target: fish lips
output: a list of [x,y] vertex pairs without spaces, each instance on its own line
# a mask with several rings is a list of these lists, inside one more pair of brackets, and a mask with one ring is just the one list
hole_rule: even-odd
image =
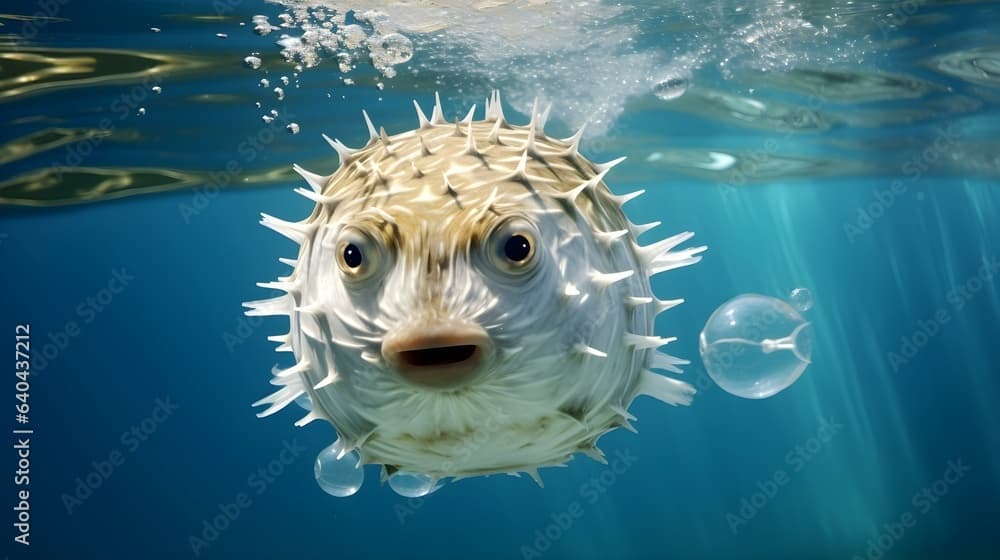
[[483,328],[476,323],[446,322],[424,323],[395,329],[384,338],[381,347],[382,356],[395,372],[409,383],[428,389],[454,389],[466,385],[478,376],[492,355],[494,346],[492,340]]

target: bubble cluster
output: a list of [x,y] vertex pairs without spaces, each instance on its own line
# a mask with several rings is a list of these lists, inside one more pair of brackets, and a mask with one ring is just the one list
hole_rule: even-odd
[[269,22],[267,16],[261,15],[256,15],[252,17],[253,30],[255,34],[262,35],[267,35],[273,31],[274,27]]
[[396,73],[394,66],[408,61],[413,57],[413,45],[409,39],[398,33],[391,33],[387,35],[373,37],[368,40],[368,44],[372,65],[386,78],[394,77]]
[[367,36],[363,28],[355,24],[345,26],[341,29],[340,36],[346,49],[355,49],[361,46],[367,38]]
[[[552,116],[575,128],[587,123],[586,137],[595,137],[609,130],[631,96],[652,94],[666,101],[687,94],[700,73],[713,70],[726,79],[735,79],[740,71],[784,72],[798,67],[859,61],[867,39],[848,36],[853,23],[872,15],[853,10],[842,13],[828,4],[711,2],[687,0],[665,3],[610,3],[597,0],[576,0],[568,10],[563,3],[529,0],[469,2],[465,0],[340,2],[336,0],[271,0],[285,9],[274,26],[265,16],[254,16],[254,30],[262,35],[282,31],[277,41],[284,59],[308,69],[328,59],[343,75],[351,72],[360,64],[370,64],[386,79],[405,68],[416,74],[425,68],[440,77],[436,85],[443,86],[451,75],[466,83],[482,81],[500,86],[512,107],[526,113],[536,96],[543,102],[558,99],[560,114]],[[661,29],[666,21],[675,22],[672,32],[649,37],[649,29]]]
[[414,49],[410,39],[399,33],[384,13],[376,10],[356,10],[351,12],[356,23],[347,23],[348,8],[340,9],[328,8],[296,2],[287,2],[288,11],[277,16],[280,22],[277,26],[271,23],[266,15],[256,15],[252,17],[253,31],[259,35],[268,35],[277,30],[283,31],[276,43],[281,49],[280,54],[288,62],[300,65],[300,69],[317,66],[325,58],[334,58],[341,73],[350,72],[357,61],[368,61],[383,77],[390,78],[396,75],[395,66],[412,59]]

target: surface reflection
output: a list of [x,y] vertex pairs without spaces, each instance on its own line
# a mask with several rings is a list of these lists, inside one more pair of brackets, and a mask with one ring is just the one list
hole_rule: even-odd
[[9,46],[0,51],[0,103],[50,90],[57,89],[139,81],[147,77],[171,71],[190,70],[202,66],[205,62],[191,57],[134,51],[105,49],[89,49],[13,48]]

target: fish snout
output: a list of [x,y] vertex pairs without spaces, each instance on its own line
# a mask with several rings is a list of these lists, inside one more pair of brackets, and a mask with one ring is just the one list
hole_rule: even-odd
[[406,380],[418,385],[433,388],[454,388],[474,377],[493,349],[492,341],[484,329],[476,324],[446,322],[429,325],[422,325],[399,329],[386,336],[382,343],[381,350],[383,356],[390,366]]

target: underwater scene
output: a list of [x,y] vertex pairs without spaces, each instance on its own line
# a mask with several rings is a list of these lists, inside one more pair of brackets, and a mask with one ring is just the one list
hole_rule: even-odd
[[1000,3],[965,1],[803,1],[409,0],[403,2],[319,0],[5,1],[0,9],[0,326],[5,334],[4,558],[713,559],[993,559],[1000,550]]

